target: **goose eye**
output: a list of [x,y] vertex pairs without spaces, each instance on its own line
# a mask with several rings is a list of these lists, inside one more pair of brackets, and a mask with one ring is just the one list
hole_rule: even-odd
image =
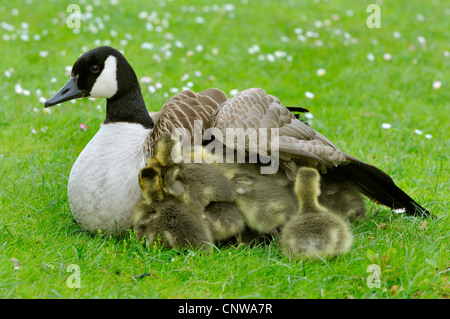
[[94,74],[98,73],[100,71],[100,67],[97,65],[92,65],[90,68],[90,72]]

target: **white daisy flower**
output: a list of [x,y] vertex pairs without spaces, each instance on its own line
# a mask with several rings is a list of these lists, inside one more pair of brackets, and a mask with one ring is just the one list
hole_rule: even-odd
[[311,91],[306,91],[305,93],[305,97],[311,99],[313,99],[315,97],[314,93],[310,92]]
[[143,76],[141,79],[141,82],[145,84],[148,84],[152,82],[152,78],[151,78],[147,76]]
[[183,48],[184,46],[182,42],[178,40],[177,39],[174,43],[175,46],[179,48]]
[[286,57],[287,53],[283,51],[278,50],[274,52],[275,57],[277,58],[281,58]]
[[147,18],[148,14],[146,11],[143,11],[138,14],[139,19],[143,19]]
[[321,77],[325,75],[326,74],[326,70],[322,68],[319,68],[316,72],[317,76]]
[[417,41],[418,41],[420,45],[425,46],[426,44],[426,39],[422,36],[418,36]]
[[198,15],[195,19],[195,22],[198,24],[202,24],[206,21],[205,20],[203,17],[199,16]]
[[239,90],[237,89],[233,89],[230,91],[230,95],[233,96],[237,94],[238,92],[239,94]]
[[15,87],[15,93],[20,94],[24,93],[23,92],[23,89],[20,84],[16,84]]
[[252,45],[249,49],[248,47],[248,53],[250,54],[254,54],[260,52],[260,47],[256,44]]
[[436,90],[441,88],[442,86],[442,82],[440,81],[434,81],[432,85],[435,90],[436,88]]
[[203,45],[199,44],[197,45],[196,46],[196,51],[198,52],[202,52],[204,48]]

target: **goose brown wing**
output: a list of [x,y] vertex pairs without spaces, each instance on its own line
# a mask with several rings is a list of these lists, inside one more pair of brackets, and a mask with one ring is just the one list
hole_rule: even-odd
[[[161,136],[174,133],[177,133],[187,137],[193,142],[194,137],[194,133],[199,133],[203,134],[209,126],[209,121],[212,115],[227,98],[226,94],[217,89],[210,89],[197,93],[190,90],[185,90],[175,95],[166,102],[158,113],[154,127],[149,136],[148,141],[151,154],[154,154],[156,143]],[[194,129],[194,125],[198,125],[198,127]]]
[[[316,163],[316,166],[322,170],[327,167],[331,167],[336,166],[346,161],[345,154],[340,151],[334,144],[322,135],[300,121],[281,103],[279,99],[271,95],[266,94],[263,89],[253,88],[241,92],[228,100],[216,111],[212,117],[210,125],[219,129],[224,135],[227,128],[253,129],[258,130],[261,128],[274,129],[278,129],[279,137],[279,141],[278,145],[281,159],[286,161],[307,160],[311,163]],[[246,151],[250,150],[250,145],[245,144]],[[268,132],[268,138],[270,141],[270,133]],[[230,148],[234,145],[226,145]],[[223,143],[227,143],[224,138]]]
[[[229,128],[257,129],[261,128],[278,129],[279,133],[279,148],[280,164],[289,179],[294,180],[298,167],[303,166],[314,166],[324,173],[330,168],[343,178],[352,182],[359,188],[361,192],[373,200],[391,208],[405,208],[407,214],[413,215],[424,214],[432,217],[432,214],[421,206],[402,190],[397,187],[390,176],[376,167],[342,152],[330,141],[325,137],[297,119],[276,97],[267,94],[261,89],[248,89],[229,99],[214,113],[211,119],[211,126],[217,128],[223,133]],[[249,152],[250,144],[246,141],[245,150]],[[226,143],[227,139],[223,139],[221,143]],[[262,146],[258,139],[258,146]],[[227,147],[234,147],[234,145],[227,145]]]

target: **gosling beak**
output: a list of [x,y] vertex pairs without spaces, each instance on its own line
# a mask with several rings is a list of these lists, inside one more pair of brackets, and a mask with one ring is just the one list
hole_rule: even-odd
[[83,97],[85,92],[81,90],[79,90],[77,85],[78,75],[75,76],[70,78],[68,82],[52,97],[47,100],[44,104],[46,108],[66,101],[78,98]]

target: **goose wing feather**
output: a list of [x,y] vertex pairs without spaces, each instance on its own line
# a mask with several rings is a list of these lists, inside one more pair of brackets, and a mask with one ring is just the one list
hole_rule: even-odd
[[156,115],[152,113],[152,117],[157,119],[153,129],[148,138],[147,145],[147,156],[154,154],[157,141],[162,136],[176,132],[183,133],[179,130],[184,130],[193,141],[194,137],[194,128],[195,124],[200,125],[202,135],[209,126],[209,120],[214,112],[219,108],[221,104],[227,100],[226,94],[218,89],[210,89],[197,93],[190,90],[185,90],[175,95],[167,101]]
[[[297,156],[306,157],[316,160],[318,166],[323,170],[323,165],[330,167],[336,166],[346,161],[345,154],[340,151],[334,144],[322,135],[300,121],[281,103],[279,99],[271,95],[265,93],[265,91],[259,88],[252,88],[239,93],[225,102],[213,115],[211,119],[210,125],[225,133],[227,128],[246,128],[260,129],[258,128],[279,129],[279,151],[286,154],[279,155],[281,158],[286,157],[293,159]],[[233,147],[231,144],[226,146]]]
[[[407,213],[411,215],[423,214],[433,216],[430,212],[426,210],[399,188],[395,184],[391,177],[381,170],[356,158],[342,152],[329,140],[324,136],[297,119],[287,108],[283,106],[278,98],[267,94],[262,89],[254,88],[243,91],[226,101],[212,116],[210,125],[225,133],[227,128],[251,128],[255,129],[264,128],[278,128],[279,132],[278,146],[279,148],[280,164],[289,179],[294,180],[296,171],[302,166],[314,166],[323,173],[330,169],[343,178],[355,184],[363,194],[375,201],[392,208],[405,208]],[[246,151],[251,150],[248,142],[245,146]],[[268,153],[259,151],[258,153],[263,156]],[[235,145],[225,145],[233,148]]]

